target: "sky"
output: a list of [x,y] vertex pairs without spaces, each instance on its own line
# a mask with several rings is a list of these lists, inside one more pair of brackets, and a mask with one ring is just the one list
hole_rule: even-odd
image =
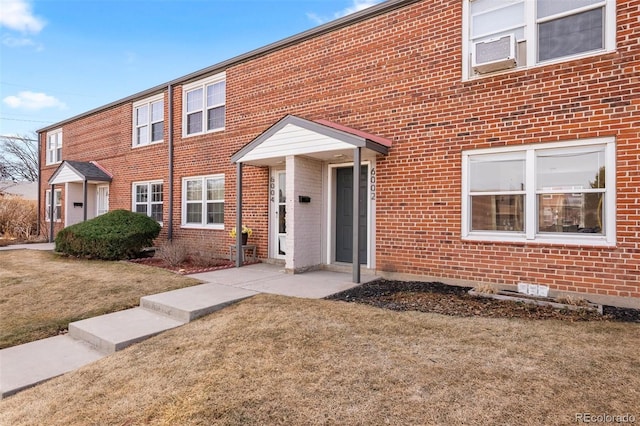
[[384,0],[0,0],[0,136],[32,135],[36,130],[239,55],[379,3]]

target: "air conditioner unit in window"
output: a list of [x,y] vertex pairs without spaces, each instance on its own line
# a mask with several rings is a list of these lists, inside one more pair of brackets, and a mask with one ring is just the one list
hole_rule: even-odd
[[487,73],[512,68],[516,66],[516,43],[514,33],[474,43],[472,53],[472,67],[475,72],[480,73]]

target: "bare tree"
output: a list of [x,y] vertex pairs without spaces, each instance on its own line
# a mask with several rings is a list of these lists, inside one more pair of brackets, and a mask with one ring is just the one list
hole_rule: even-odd
[[37,181],[39,169],[38,164],[38,149],[37,136],[17,135],[19,136],[0,136],[0,180],[28,181],[33,182]]

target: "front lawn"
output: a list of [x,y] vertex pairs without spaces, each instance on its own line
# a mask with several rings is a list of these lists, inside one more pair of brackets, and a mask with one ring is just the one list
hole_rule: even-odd
[[65,257],[49,252],[26,250],[0,251],[0,349],[52,336],[64,331],[70,322],[137,306],[141,296],[153,294],[198,284],[197,280],[179,276],[165,270],[124,262],[91,261]]
[[541,321],[471,317],[464,318],[419,312],[397,312],[363,305],[325,300],[309,300],[262,294],[245,300],[213,314],[133,346],[80,369],[0,401],[0,424],[15,425],[108,425],[276,425],[442,425],[475,424],[560,425],[575,424],[577,414],[634,416],[640,422],[639,323]]

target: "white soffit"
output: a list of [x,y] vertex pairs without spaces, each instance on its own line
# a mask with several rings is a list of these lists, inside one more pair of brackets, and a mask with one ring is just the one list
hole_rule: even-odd
[[54,185],[73,182],[83,182],[84,178],[68,165],[63,163],[61,167],[57,172],[53,179],[49,181],[49,185]]
[[291,155],[301,155],[338,150],[353,149],[354,145],[342,141],[292,124],[288,124],[276,132],[266,140],[242,157],[238,162],[245,162],[272,158],[285,157]]

